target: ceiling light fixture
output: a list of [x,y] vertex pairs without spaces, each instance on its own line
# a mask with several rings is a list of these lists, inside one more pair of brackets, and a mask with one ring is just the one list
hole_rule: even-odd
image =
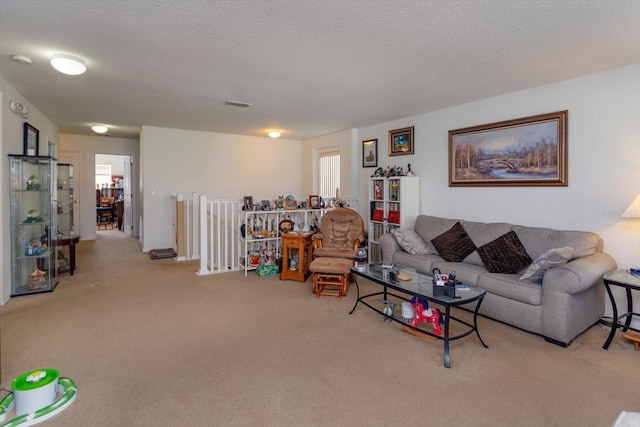
[[31,58],[28,57],[23,55],[13,55],[12,58],[12,60],[21,64],[32,64],[32,62]]
[[78,75],[82,74],[86,71],[86,67],[83,59],[69,55],[57,54],[53,56],[50,62],[53,67],[58,71],[64,74],[71,75]]
[[268,132],[268,136],[272,138],[277,138],[281,136],[281,131],[279,130],[269,130]]
[[109,129],[108,126],[99,124],[93,124],[91,127],[91,128],[95,133],[102,134],[106,133]]

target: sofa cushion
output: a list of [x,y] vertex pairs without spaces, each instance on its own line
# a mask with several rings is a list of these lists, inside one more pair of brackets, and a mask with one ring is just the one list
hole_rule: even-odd
[[409,229],[395,229],[391,232],[394,237],[400,246],[404,251],[414,255],[419,254],[430,254],[432,253],[420,236],[413,230]]
[[478,248],[477,250],[489,273],[516,273],[529,265],[532,261],[519,239],[517,234],[513,231],[509,231],[496,239]]
[[513,225],[513,229],[516,233],[529,254],[533,257],[537,257],[546,251],[553,248],[570,247],[574,248],[574,253],[571,259],[575,259],[594,254],[602,250],[602,242],[597,233],[577,231],[561,231],[544,228],[529,227],[517,225]]
[[431,240],[451,228],[459,220],[436,217],[425,215],[418,215],[414,225],[414,229],[423,240],[427,246],[433,253],[437,252],[436,248],[432,244]]
[[489,293],[510,299],[536,306],[542,305],[542,287],[538,284],[527,281],[520,281],[518,274],[508,274],[486,273],[479,276],[477,286],[481,287]]
[[431,241],[438,253],[445,261],[452,262],[460,262],[476,249],[475,245],[464,229],[460,222],[456,222],[450,229],[431,240]]
[[563,265],[569,261],[573,255],[574,251],[573,247],[565,247],[561,248],[555,248],[547,250],[536,258],[527,268],[519,280],[528,280],[534,282],[541,283],[545,272],[552,268]]
[[[481,246],[492,241],[502,235],[506,233],[512,229],[512,224],[504,223],[485,223],[466,221],[462,221],[462,225],[469,236],[477,247]],[[485,266],[476,250],[464,259],[464,262],[480,266]]]

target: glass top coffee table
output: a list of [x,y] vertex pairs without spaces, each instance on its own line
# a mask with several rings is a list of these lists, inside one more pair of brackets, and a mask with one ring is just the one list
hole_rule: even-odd
[[[462,338],[474,332],[484,347],[488,348],[479,333],[477,322],[478,310],[487,291],[480,288],[470,286],[465,290],[456,289],[456,296],[434,295],[433,290],[433,276],[421,273],[412,268],[395,265],[391,267],[385,267],[380,263],[369,263],[363,269],[354,267],[351,270],[357,293],[357,299],[349,314],[353,313],[359,303],[383,315],[389,320],[397,322],[408,328],[444,341],[444,364],[446,368],[450,368],[450,361],[449,342]],[[444,310],[444,326],[441,335],[425,329],[413,326],[399,317],[386,313],[378,307],[373,306],[369,301],[377,297],[382,297],[382,302],[386,304],[390,302],[397,305],[398,301],[390,301],[389,296],[401,301],[410,301],[413,296],[424,299],[431,303],[442,306]],[[477,302],[473,314],[473,324],[451,315],[451,308],[467,304]],[[364,278],[382,286],[382,290],[361,296],[357,278]],[[467,327],[463,332],[453,336],[449,334],[451,320]]]

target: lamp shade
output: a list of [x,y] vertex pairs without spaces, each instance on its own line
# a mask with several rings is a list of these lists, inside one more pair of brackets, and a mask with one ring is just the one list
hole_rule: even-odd
[[638,195],[625,211],[623,213],[620,217],[629,218],[640,218],[640,195]]

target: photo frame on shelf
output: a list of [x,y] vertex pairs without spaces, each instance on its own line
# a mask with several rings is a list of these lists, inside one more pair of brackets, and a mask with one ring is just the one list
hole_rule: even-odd
[[293,199],[286,199],[285,202],[285,210],[297,210],[298,207],[297,200]]
[[26,122],[24,123],[23,142],[23,155],[28,156],[39,156],[39,130]]
[[389,156],[407,155],[414,154],[414,126],[389,131]]
[[449,186],[568,186],[567,163],[567,124],[568,110],[560,111],[449,131]]
[[263,211],[270,211],[271,209],[271,202],[268,200],[262,200],[261,203],[261,207]]
[[320,207],[320,199],[319,195],[309,195],[309,208],[314,209],[319,209]]
[[370,139],[362,142],[363,155],[363,159],[362,168],[377,167],[378,163],[378,139]]
[[253,209],[253,196],[244,196],[243,199],[243,206],[242,210],[247,211],[252,211]]

